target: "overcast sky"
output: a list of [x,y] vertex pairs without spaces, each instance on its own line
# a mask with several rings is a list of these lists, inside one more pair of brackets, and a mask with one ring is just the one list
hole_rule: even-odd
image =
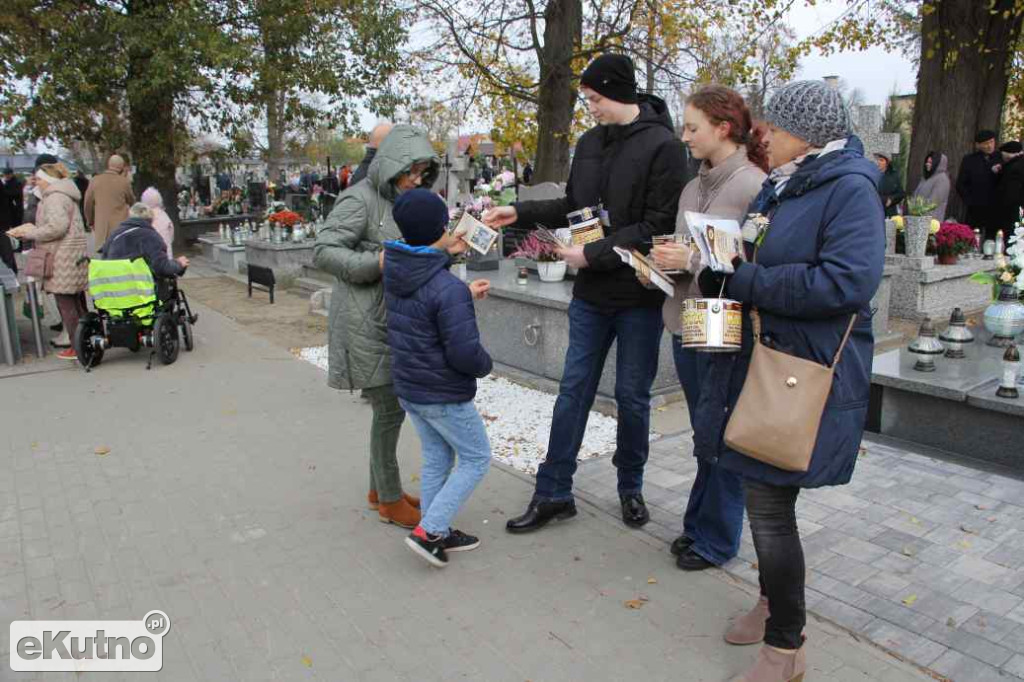
[[[859,88],[865,93],[865,103],[883,105],[894,87],[901,94],[914,92],[916,88],[916,67],[898,51],[888,52],[879,47],[867,51],[838,53],[827,57],[817,54],[813,54],[802,60],[798,78],[815,79],[837,74],[853,88]],[[841,14],[847,5],[846,0],[820,0],[815,7],[800,7],[790,12],[789,23],[796,31],[799,39],[814,34]]]

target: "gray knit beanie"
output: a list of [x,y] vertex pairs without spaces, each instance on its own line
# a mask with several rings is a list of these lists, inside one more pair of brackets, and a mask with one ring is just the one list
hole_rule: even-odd
[[823,81],[796,81],[784,85],[775,92],[765,109],[765,121],[792,134],[816,147],[823,147],[829,142],[850,136],[852,132],[850,116],[840,94],[831,86]]

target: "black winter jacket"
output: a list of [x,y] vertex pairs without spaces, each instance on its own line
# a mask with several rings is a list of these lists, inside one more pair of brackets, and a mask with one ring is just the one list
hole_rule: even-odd
[[900,205],[903,201],[905,197],[905,192],[900,179],[899,174],[895,168],[890,167],[881,177],[878,187],[878,192],[881,198],[886,217],[891,217],[898,214]]
[[1004,239],[1011,235],[1015,225],[1020,219],[1020,210],[1024,203],[1024,156],[1019,156],[1003,164],[995,189],[997,217],[996,226],[1004,231]]
[[181,275],[185,269],[176,261],[168,258],[166,245],[163,239],[155,230],[149,222],[140,218],[129,218],[120,224],[108,238],[100,250],[105,260],[144,258],[154,276],[169,277]]
[[980,151],[976,151],[963,157],[956,180],[956,191],[967,207],[989,207],[995,202],[995,188],[998,176],[992,172],[992,168],[1001,161],[1000,154],[987,155]]
[[644,253],[649,252],[652,235],[674,233],[680,193],[689,178],[683,145],[675,135],[671,118],[664,102],[655,96],[641,96],[639,119],[628,125],[598,125],[585,132],[577,144],[564,197],[559,199],[517,203],[518,225],[532,230],[539,223],[551,228],[567,226],[566,214],[581,208],[601,204],[608,213],[611,226],[605,228],[606,238],[583,247],[589,265],[577,274],[573,295],[593,305],[607,308],[660,307],[665,296],[658,290],[647,289],[638,281],[633,270],[622,262],[612,247],[634,247]]

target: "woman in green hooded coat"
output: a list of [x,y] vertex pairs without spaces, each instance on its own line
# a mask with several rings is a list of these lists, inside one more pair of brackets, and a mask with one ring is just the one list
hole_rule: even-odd
[[370,443],[370,486],[368,501],[370,507],[378,510],[381,521],[411,528],[419,522],[419,500],[403,492],[396,452],[404,413],[393,391],[390,353],[387,342],[382,274],[383,242],[402,237],[392,217],[393,202],[401,192],[421,186],[430,187],[437,176],[439,161],[424,131],[409,125],[399,125],[394,127],[379,147],[364,181],[354,184],[341,194],[317,239],[314,251],[315,267],[336,276],[329,317],[329,385],[336,389],[361,390],[373,407]]

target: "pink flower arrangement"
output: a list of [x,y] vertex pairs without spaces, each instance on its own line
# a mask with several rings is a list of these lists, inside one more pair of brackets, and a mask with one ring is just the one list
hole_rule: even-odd
[[520,242],[518,250],[511,255],[515,258],[525,258],[533,260],[537,262],[556,262],[562,260],[553,245],[539,240],[535,233],[531,232],[527,237]]
[[936,252],[941,256],[958,255],[966,253],[977,246],[975,234],[969,226],[952,221],[942,222],[938,231],[935,235],[935,242]]

